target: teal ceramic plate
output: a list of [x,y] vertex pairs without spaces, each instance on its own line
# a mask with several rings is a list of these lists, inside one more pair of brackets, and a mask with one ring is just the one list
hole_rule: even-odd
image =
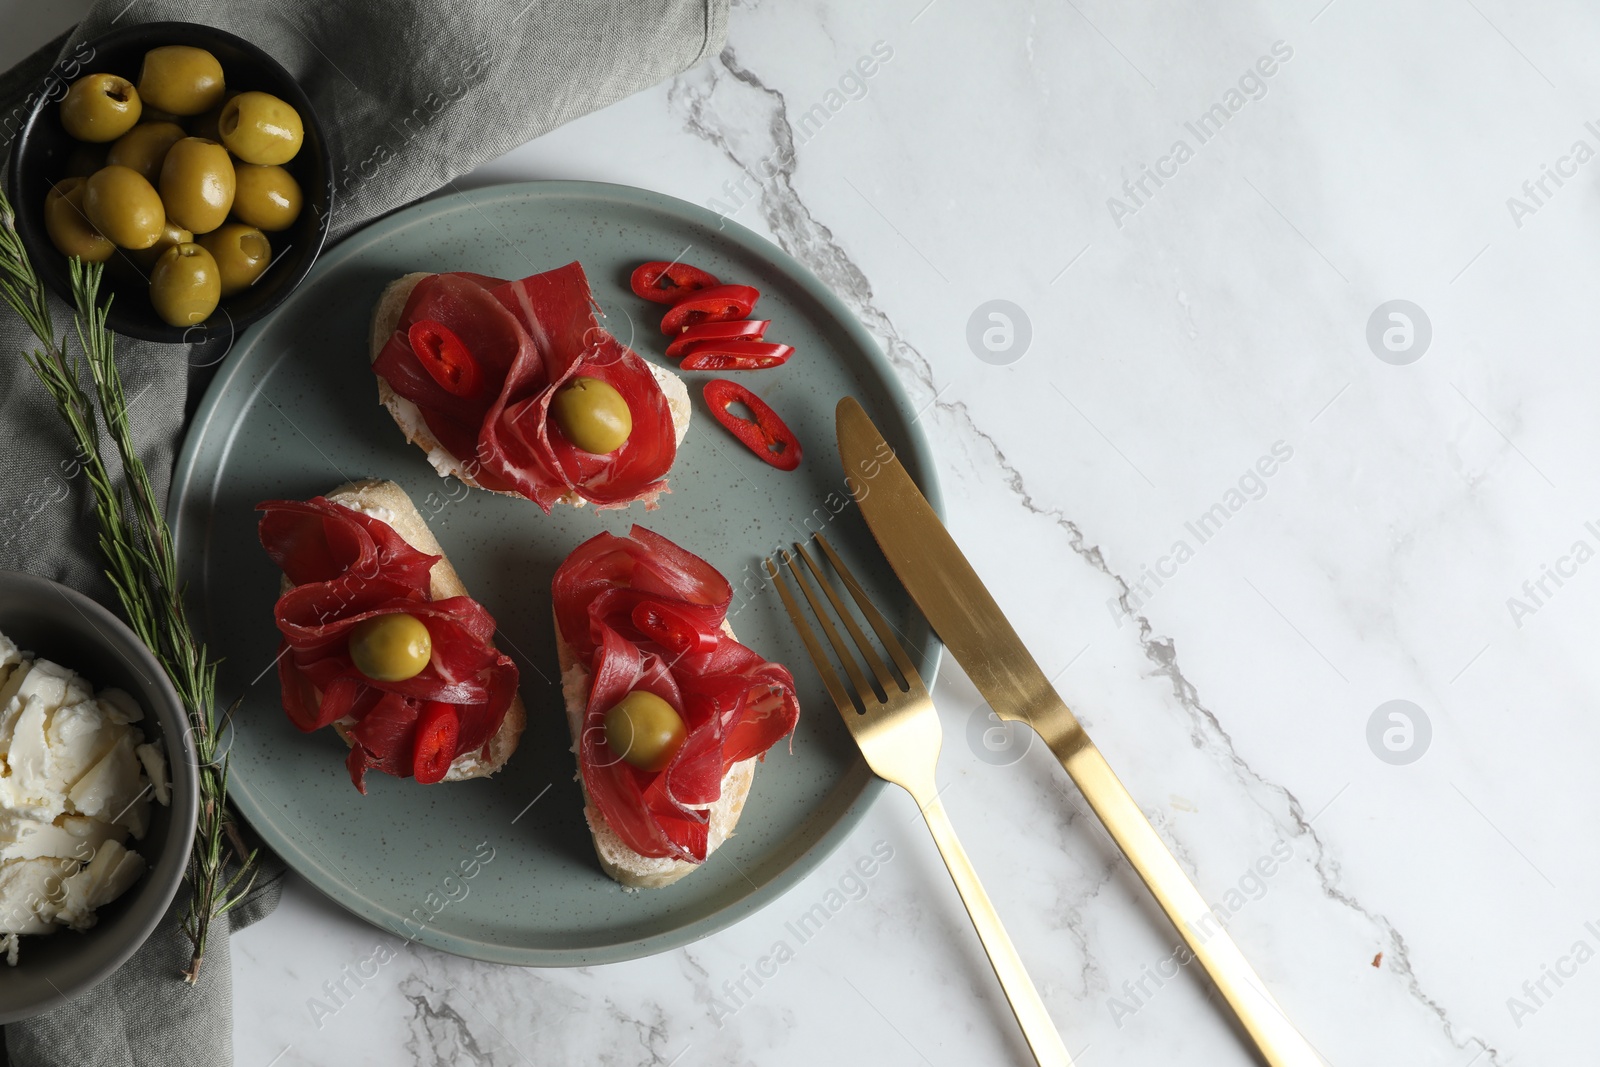
[[[876,344],[839,300],[794,259],[750,231],[690,204],[643,190],[591,183],[541,182],[474,190],[421,204],[374,224],[327,253],[297,292],[268,319],[243,335],[203,400],[179,459],[170,504],[184,577],[213,653],[225,657],[219,689],[225,700],[242,693],[232,744],[233,797],[254,828],[294,869],[340,904],[380,927],[446,951],[488,961],[539,966],[590,964],[645,956],[707,936],[773,900],[815,867],[852,829],[877,791],[760,568],[761,556],[822,527],[901,630],[931,683],[940,647],[889,571],[847,494],[835,444],[833,410],[839,396],[858,396],[938,507],[932,461],[909,404]],[[739,377],[784,416],[807,450],[799,470],[785,474],[764,465],[711,419],[699,394],[708,374],[686,374],[697,410],[659,510],[560,508],[548,517],[527,501],[490,495],[439,479],[379,406],[366,354],[369,313],[385,283],[406,272],[463,270],[513,278],[581,260],[612,330],[649,360],[664,362],[659,308],[631,295],[626,279],[638,261],[681,257],[726,279],[758,286],[770,337],[798,348],[788,365]],[[790,750],[780,743],[761,767],[736,835],[693,874],[669,889],[628,893],[601,873],[589,842],[560,702],[548,590],[554,569],[572,548],[602,529],[622,533],[637,521],[708,558],[739,590],[731,620],[741,640],[794,670],[804,711]],[[330,730],[301,735],[282,713],[273,664],[278,573],[258,545],[254,505],[268,498],[307,498],[359,476],[392,478],[410,492],[468,586],[500,622],[499,643],[518,663],[529,720],[520,748],[494,778],[431,786],[372,773],[365,798],[353,790],[342,763],[346,749]]]

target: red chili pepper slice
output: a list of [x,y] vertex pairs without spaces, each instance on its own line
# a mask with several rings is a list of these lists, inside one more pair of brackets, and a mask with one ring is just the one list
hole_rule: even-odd
[[690,346],[681,363],[683,370],[747,370],[764,369],[782,365],[793,355],[795,349],[788,345],[747,340],[701,341]]
[[441,387],[456,396],[469,397],[477,392],[481,384],[481,373],[468,348],[452,330],[436,320],[422,319],[412,324],[408,331],[408,339],[420,363]]
[[437,783],[443,779],[455,757],[460,726],[458,713],[454,705],[436,701],[426,701],[416,725],[413,756],[413,774],[417,782],[424,784]]
[[653,603],[646,601],[636,605],[631,614],[632,622],[643,634],[679,655],[711,652],[717,648],[719,634],[698,629],[693,620],[673,605],[666,603]]
[[684,263],[669,263],[662,260],[643,263],[633,271],[630,280],[632,291],[641,298],[658,303],[674,303],[696,291],[721,285],[719,280],[708,272]]
[[[773,409],[743,385],[724,379],[714,379],[706,384],[703,394],[714,418],[739,439],[745,446],[770,465],[785,471],[793,471],[801,462],[802,452],[799,440]],[[751,420],[735,415],[727,409],[735,402],[743,403],[755,417]]]
[[770,320],[759,320],[747,319],[735,321],[706,322],[685,328],[666,348],[665,353],[668,357],[675,358],[684,355],[691,345],[701,341],[742,339],[756,341],[762,340],[766,329],[770,324]]
[[684,328],[707,322],[716,322],[748,318],[759,297],[759,291],[752,287],[741,285],[718,285],[695,293],[675,303],[662,319],[661,331],[669,337],[676,337]]

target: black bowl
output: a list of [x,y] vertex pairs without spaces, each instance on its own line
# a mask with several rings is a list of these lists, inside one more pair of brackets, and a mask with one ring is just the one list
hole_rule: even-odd
[[[11,1023],[64,1004],[115,972],[155,930],[180,888],[195,831],[198,797],[196,757],[185,711],[157,659],[124,623],[88,597],[44,578],[20,572],[0,571],[0,629],[20,647],[82,674],[97,690],[117,686],[136,698],[146,714],[139,726],[148,740],[164,739],[171,787],[171,806],[152,803],[150,827],[144,840],[127,843],[146,860],[146,871],[120,898],[97,910],[98,924],[83,933],[62,929],[48,935],[23,935],[17,967],[0,966],[0,1023]],[[174,972],[188,960],[173,959]]]
[[334,187],[330,151],[308,97],[289,73],[263,50],[225,31],[194,23],[164,22],[132,25],[90,41],[60,62],[36,92],[32,108],[11,147],[7,185],[19,234],[43,282],[70,304],[72,299],[67,259],[51,243],[44,225],[44,200],[52,184],[64,176],[70,155],[82,144],[66,134],[59,117],[59,102],[67,87],[78,78],[91,73],[113,73],[136,82],[145,52],[157,46],[176,44],[206,48],[220,60],[229,89],[269,91],[295,107],[303,119],[304,137],[300,152],[285,166],[301,186],[305,205],[291,228],[268,235],[275,259],[265,274],[246,291],[224,299],[206,322],[188,327],[174,327],[161,320],[150,303],[143,272],[120,249],[107,264],[101,293],[115,293],[107,324],[118,333],[158,342],[193,343],[230,340],[234,333],[269,313],[306,277],[323,245],[331,217]]

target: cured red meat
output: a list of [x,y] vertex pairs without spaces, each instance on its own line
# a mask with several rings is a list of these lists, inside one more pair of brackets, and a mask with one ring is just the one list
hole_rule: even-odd
[[[600,507],[621,507],[639,499],[651,506],[666,487],[665,476],[675,458],[676,438],[667,402],[647,363],[597,324],[595,304],[583,269],[576,263],[511,282],[465,273],[431,275],[414,287],[395,330],[373,364],[395,393],[415,404],[436,440],[463,463],[483,488],[520,493],[547,511],[570,492]],[[613,386],[627,402],[634,427],[625,445],[601,457],[581,451],[550,427],[549,404],[555,390],[576,376],[595,377]],[[475,396],[461,397],[441,387],[417,359],[408,334],[411,325],[425,318],[441,322],[460,338],[479,367],[483,384]]]
[[[411,776],[416,721],[425,703],[432,701],[455,705],[461,726],[453,758],[484,748],[500,726],[517,690],[517,666],[492,645],[496,622],[482,606],[466,595],[434,601],[429,594],[429,574],[438,557],[416,551],[385,522],[319,497],[306,502],[279,500],[260,503],[259,537],[264,548],[293,584],[278,599],[274,619],[284,639],[277,666],[285,711],[296,727],[308,732],[344,720],[352,747],[347,763],[355,786],[364,793],[364,772],[371,767],[401,777]],[[364,619],[397,612],[411,614],[428,629],[433,649],[431,661],[416,677],[396,682],[375,681],[357,670],[348,652],[349,632]]]
[[[467,465],[479,485],[497,491],[509,491],[512,487],[478,459],[478,438],[480,428],[511,368],[519,362],[539,362],[531,340],[513,316],[484,288],[484,283],[502,284],[498,280],[463,274],[435,274],[421,280],[412,290],[394,332],[372,365],[396,393],[416,405],[434,438],[448,451]],[[483,385],[476,396],[460,397],[441,387],[417,359],[408,336],[411,325],[424,318],[442,323],[464,343],[482,372]]]
[[[733,594],[728,582],[710,564],[663,537],[636,524],[625,538],[603,532],[578,547],[557,570],[551,590],[559,633],[592,676],[578,747],[579,765],[588,794],[603,817],[629,847],[643,855],[701,862],[707,857],[707,806],[719,799],[722,779],[732,764],[761,755],[795,728],[799,710],[792,677],[784,667],[770,662],[721,631]],[[622,761],[605,742],[604,716],[628,691],[644,689],[667,701],[683,718],[688,736],[672,762],[661,772],[645,772]],[[672,617],[672,627],[657,625],[657,615]]]

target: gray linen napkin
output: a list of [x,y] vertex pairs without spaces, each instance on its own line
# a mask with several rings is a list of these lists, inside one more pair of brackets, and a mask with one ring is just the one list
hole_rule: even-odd
[[[546,0],[462,3],[451,0],[100,0],[78,28],[0,79],[0,141],[8,152],[20,98],[36,86],[53,62],[87,40],[130,21],[193,20],[226,29],[268,50],[305,86],[331,139],[337,188],[332,239],[432,191],[519,144],[691,67],[721,49],[728,0]],[[6,1047],[16,1067],[200,1067],[232,1063],[228,923],[213,931],[201,983],[190,989],[177,977],[188,950],[179,926],[181,898],[161,928],[126,966],[90,993],[32,1020],[5,1028]],[[41,388],[16,354],[34,345],[22,324],[3,308],[0,321],[0,567],[28,570],[70,584],[116,608],[94,544],[91,495],[71,463],[73,447]],[[128,395],[137,403],[132,432],[158,491],[165,493],[185,416],[186,392],[210,360],[206,354],[122,338],[116,352]],[[277,902],[282,866],[267,865],[256,897],[232,918],[236,929],[270,912]],[[66,307],[55,303],[58,331],[71,321]]]

